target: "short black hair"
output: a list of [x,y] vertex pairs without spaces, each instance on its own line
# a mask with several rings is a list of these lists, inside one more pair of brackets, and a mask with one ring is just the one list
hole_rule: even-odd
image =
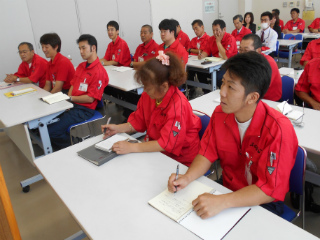
[[176,37],[176,25],[173,20],[167,19],[162,20],[159,24],[159,30],[169,30],[170,32],[174,31],[174,37]]
[[34,50],[34,48],[32,44],[28,42],[22,42],[18,45],[18,49],[19,51],[19,47],[22,45],[27,45],[30,51]]
[[269,20],[272,20],[273,17],[271,12],[267,11],[265,13],[264,11],[261,15],[261,18],[265,16],[268,16]]
[[248,14],[250,17],[250,23],[251,25],[254,21],[254,16],[252,12],[246,12],[244,16],[244,20]]
[[221,19],[217,19],[213,21],[215,22],[212,23],[212,26],[219,25],[221,29],[222,29],[226,27],[226,23],[222,20]]
[[242,39],[243,40],[251,40],[253,41],[253,45],[255,50],[262,47],[262,43],[260,37],[258,35],[254,34],[249,34],[245,35]]
[[233,17],[233,21],[237,19],[239,19],[240,23],[241,21],[242,23],[243,19],[242,15],[238,14]]
[[80,36],[78,40],[77,38],[77,44],[79,44],[79,42],[86,41],[87,41],[90,46],[90,47],[95,46],[96,46],[96,53],[98,49],[97,48],[97,41],[95,37],[89,34],[84,34]]
[[176,26],[176,27],[180,25],[178,21],[175,19],[169,19],[173,21]]
[[299,15],[300,11],[298,8],[294,8],[292,9],[291,9],[290,13],[292,13],[294,11],[298,13]]
[[40,39],[40,43],[43,44],[47,44],[51,45],[52,48],[54,48],[58,46],[57,51],[58,52],[62,51],[61,50],[61,40],[58,34],[54,33],[49,33],[42,35],[42,37]]
[[270,65],[264,56],[254,51],[249,52],[235,55],[227,60],[221,67],[227,70],[232,78],[233,74],[241,79],[241,83],[244,87],[246,96],[253,92],[258,92],[260,96],[258,101],[263,98],[269,87],[271,79],[271,69]]
[[280,10],[278,9],[274,9],[271,11],[275,12],[279,17],[280,14]]
[[141,27],[141,28],[145,27],[148,28],[149,32],[152,33],[153,33],[153,29],[151,25],[146,24]]
[[116,30],[117,32],[119,29],[119,25],[116,21],[112,20],[113,21],[109,21],[107,25],[107,29],[110,25],[110,27],[114,27]]
[[197,19],[193,21],[191,25],[194,26],[196,24],[198,24],[200,27],[203,26],[203,21],[199,19]]

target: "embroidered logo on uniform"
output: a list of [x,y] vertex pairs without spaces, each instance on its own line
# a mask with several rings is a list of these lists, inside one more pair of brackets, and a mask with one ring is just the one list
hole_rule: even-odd
[[152,50],[151,54],[155,54],[154,50],[153,52]]
[[180,122],[176,121],[175,126],[180,130],[181,129]]
[[173,131],[173,134],[175,138],[176,136],[178,133],[179,132]]
[[97,87],[98,89],[99,91],[102,86],[102,80],[99,80],[99,86]]
[[267,167],[268,171],[270,175],[272,174],[275,168],[273,167]]

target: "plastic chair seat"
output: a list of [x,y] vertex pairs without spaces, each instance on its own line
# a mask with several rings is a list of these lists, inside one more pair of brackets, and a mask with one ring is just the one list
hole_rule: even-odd
[[[289,52],[279,51],[279,58],[288,58],[289,56]],[[292,52],[292,55],[299,54],[303,53],[302,52],[301,50],[296,50],[298,51]]]
[[95,111],[93,116],[89,119],[79,123],[75,124],[74,124],[70,126],[69,127],[67,131],[69,133],[70,133],[70,129],[74,126],[76,126],[76,125],[85,123],[90,122],[103,117],[101,113],[99,111]]
[[294,211],[286,205],[284,205],[284,210],[283,214],[280,215],[282,216],[279,216],[286,220],[290,222],[294,219],[295,219],[296,215],[296,212]]

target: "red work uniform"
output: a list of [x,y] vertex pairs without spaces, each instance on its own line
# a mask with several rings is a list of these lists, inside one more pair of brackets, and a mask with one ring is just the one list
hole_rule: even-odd
[[137,48],[133,58],[137,62],[142,62],[154,57],[158,55],[157,52],[159,46],[152,38],[147,44],[141,43]]
[[[207,43],[210,37],[210,36],[205,33],[199,38],[200,37],[194,37],[189,44],[189,45],[187,49],[201,49],[201,47],[206,48]],[[192,53],[189,54],[192,55],[196,55],[198,54]]]
[[164,53],[171,52],[175,53],[184,63],[185,65],[188,61],[188,53],[185,48],[181,45],[178,39],[176,39],[170,46],[165,49],[165,45],[163,42],[159,47],[156,55],[158,56],[158,51],[164,51]]
[[109,43],[104,57],[107,61],[113,61],[118,62],[118,65],[116,66],[130,66],[131,60],[130,51],[126,42],[118,36],[114,44],[113,41]]
[[309,61],[315,58],[319,58],[320,56],[320,39],[316,39],[316,40],[311,41],[308,45],[300,61],[300,64],[303,65],[304,63],[304,61]]
[[297,138],[293,127],[290,121],[282,114],[261,101],[259,101],[250,124],[244,135],[242,144],[240,138],[239,129],[234,114],[227,114],[223,112],[221,106],[216,107],[209,124],[201,140],[199,154],[213,162],[220,158],[220,163],[223,170],[223,185],[233,191],[241,189],[251,184],[255,184],[258,187],[267,195],[272,197],[277,201],[283,201],[289,189],[289,179],[292,168],[294,164],[298,146]]
[[279,19],[279,26],[281,27],[281,31],[282,31],[284,27],[284,23],[283,20]]
[[189,45],[190,41],[190,40],[187,34],[181,30],[180,31],[178,35],[177,35],[176,39],[180,40],[179,41],[186,50],[188,50]]
[[51,81],[52,85],[52,89],[55,85],[55,81],[63,81],[64,83],[62,89],[67,90],[71,87],[70,82],[73,78],[75,71],[74,67],[70,60],[69,59],[58,52],[55,57],[53,61],[53,63],[51,59],[48,63],[46,78],[47,81]]
[[280,100],[280,99],[282,95],[282,82],[279,70],[277,65],[274,59],[268,55],[261,53],[267,60],[269,63],[271,67],[272,72],[271,81],[268,89],[265,95],[264,95],[263,99],[267,99],[269,100],[276,101]]
[[298,18],[296,22],[293,22],[293,20],[289,20],[284,27],[284,29],[288,29],[290,31],[298,29],[300,30],[300,33],[304,33],[303,32],[305,28],[305,21],[299,18]]
[[[221,41],[222,45],[225,49],[227,57],[229,58],[237,54],[237,47],[235,38],[230,34],[229,33],[225,33]],[[215,36],[213,36],[209,38],[206,48],[203,48],[201,45],[201,50],[205,51],[208,55],[209,56],[218,57],[222,57],[219,55],[219,51],[216,43],[216,39]]]
[[300,77],[298,82],[295,87],[295,90],[298,91],[305,92],[309,94],[311,93],[311,97],[316,101],[320,103],[320,78],[319,80],[320,72],[320,58],[315,58],[308,62],[308,63],[305,67],[304,71]]
[[79,64],[76,70],[75,75],[71,82],[71,84],[73,87],[71,95],[74,96],[78,96],[87,95],[95,99],[92,103],[81,103],[75,102],[75,104],[81,105],[94,110],[96,108],[98,101],[100,101],[102,97],[104,90],[108,83],[109,79],[106,71],[100,62],[99,58],[98,58],[87,67],[87,62],[83,62]]
[[316,18],[308,27],[308,28],[310,32],[310,28],[316,29],[320,29],[320,18]]
[[156,107],[155,99],[151,99],[147,93],[142,94],[137,106],[137,110],[130,115],[128,121],[136,131],[141,132],[147,131],[147,134],[145,138],[146,141],[157,140],[158,144],[165,150],[164,154],[188,166],[189,166],[197,154],[199,147],[199,132],[201,128],[201,123],[200,118],[193,114],[191,106],[187,99],[176,86],[170,86],[168,91],[159,106]]
[[46,81],[46,73],[48,62],[43,58],[36,54],[34,54],[31,65],[30,65],[26,62],[22,62],[19,66],[18,70],[14,75],[20,78],[24,78],[26,77],[30,79],[33,83],[38,83],[40,88],[44,88]]
[[241,42],[241,41],[244,36],[252,33],[251,30],[243,26],[240,30],[239,34],[237,29],[234,29],[231,34],[236,40],[237,41]]

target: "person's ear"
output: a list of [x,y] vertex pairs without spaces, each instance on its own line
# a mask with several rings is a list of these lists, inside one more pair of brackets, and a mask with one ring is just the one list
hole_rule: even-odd
[[253,93],[249,93],[246,98],[246,101],[248,105],[254,104],[257,103],[258,99],[259,101],[260,95],[258,92],[251,92]]

